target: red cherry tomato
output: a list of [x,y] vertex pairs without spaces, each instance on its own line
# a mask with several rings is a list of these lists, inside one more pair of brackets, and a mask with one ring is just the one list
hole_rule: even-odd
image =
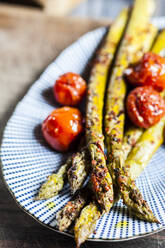
[[61,104],[65,105],[74,106],[78,104],[82,99],[86,91],[86,83],[84,79],[79,75],[75,73],[69,72],[60,76],[56,81],[54,85],[54,95],[56,100]]
[[128,115],[134,124],[140,127],[144,128],[148,128],[153,125],[157,123],[165,113],[165,105],[164,101],[161,97],[158,92],[153,89],[152,87],[145,86],[143,87],[138,87],[131,91],[127,97],[126,106],[128,114]]
[[69,107],[63,107],[61,108],[55,109],[44,121],[42,124],[42,132],[44,136],[44,137],[51,147],[59,151],[65,151],[69,149],[71,144],[83,130],[82,119],[81,113],[78,109]]
[[161,91],[164,89],[165,89],[165,58],[151,52],[149,52],[145,54],[140,62],[133,67],[128,68],[125,72],[125,74],[127,78],[130,83],[136,86],[144,86],[146,85],[151,86],[156,90],[160,92]]

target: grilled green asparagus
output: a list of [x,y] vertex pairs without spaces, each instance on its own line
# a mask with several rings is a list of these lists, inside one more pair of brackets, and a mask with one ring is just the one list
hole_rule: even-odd
[[143,133],[144,130],[142,128],[138,128],[132,125],[130,125],[127,129],[124,134],[123,145],[122,144],[123,154],[124,158],[123,156],[124,161],[125,161],[128,155],[131,151],[132,149],[136,144],[139,139]]
[[124,204],[126,204],[129,209],[130,210],[139,218],[143,220],[146,220],[150,222],[160,223],[156,218],[150,209],[150,208],[146,201],[144,200],[142,195],[139,190],[136,186],[134,180],[131,179],[126,173],[123,166],[123,169],[118,171],[116,171],[116,175],[117,179],[120,189],[120,193],[123,200]]
[[87,176],[88,176],[90,165],[89,160],[90,162],[90,160],[87,148],[86,147],[81,150],[81,151],[76,153],[76,154],[72,156],[72,164],[69,169],[67,175],[68,173],[68,179],[70,186],[72,194],[74,194],[77,190],[81,188]]
[[163,117],[160,121],[160,122],[146,130],[142,135],[137,143],[132,150],[128,156],[128,157],[125,162],[125,166],[131,179],[133,180],[140,175],[142,171],[146,166],[153,155],[157,150],[163,142],[163,135],[165,123],[165,118]]
[[69,157],[65,164],[61,166],[57,173],[56,174],[54,173],[48,177],[47,181],[42,185],[39,191],[37,196],[36,196],[35,200],[43,200],[48,199],[57,195],[62,189],[67,175],[67,171],[69,167],[71,164],[71,157]]
[[78,216],[81,210],[86,202],[88,194],[87,193],[84,189],[83,189],[74,199],[70,201],[57,213],[56,218],[58,227],[60,231],[63,231],[67,229],[71,224]]
[[81,212],[80,218],[76,220],[75,226],[74,228],[75,238],[77,246],[78,248],[89,236],[89,234],[93,233],[95,229],[97,220],[100,218],[101,214],[101,213],[95,202],[91,202],[89,205],[85,206]]

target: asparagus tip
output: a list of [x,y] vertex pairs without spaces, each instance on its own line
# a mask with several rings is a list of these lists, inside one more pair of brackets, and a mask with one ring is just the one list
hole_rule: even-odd
[[155,218],[154,222],[158,224],[162,224],[161,223],[155,216]]
[[39,193],[38,195],[34,197],[34,200],[37,201],[46,200],[50,198],[49,196],[49,198],[41,196]]
[[42,200],[39,196],[38,194],[35,198],[34,196],[34,199],[35,201]]

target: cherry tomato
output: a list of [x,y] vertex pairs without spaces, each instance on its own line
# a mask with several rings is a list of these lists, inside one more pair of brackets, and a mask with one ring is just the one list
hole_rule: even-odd
[[153,125],[157,123],[165,113],[165,105],[164,101],[161,97],[157,91],[155,91],[152,87],[146,86],[142,86],[144,87],[138,87],[131,91],[127,97],[126,106],[128,114],[128,115],[134,124],[140,127],[144,128],[148,128]]
[[146,85],[151,86],[156,90],[160,92],[161,91],[164,89],[165,89],[165,58],[151,52],[147,52],[143,57],[140,62],[133,67],[126,69],[125,74],[127,78],[130,83],[136,86],[144,86]]
[[63,105],[74,106],[78,104],[82,99],[86,91],[86,83],[84,79],[79,75],[75,73],[69,72],[60,76],[56,81],[54,85],[54,94],[55,98],[59,103]]
[[44,137],[51,147],[59,151],[65,151],[69,149],[71,144],[78,136],[82,131],[83,129],[82,121],[82,117],[80,112],[78,109],[69,107],[64,107],[56,109],[43,121],[42,125],[42,132],[44,136]]

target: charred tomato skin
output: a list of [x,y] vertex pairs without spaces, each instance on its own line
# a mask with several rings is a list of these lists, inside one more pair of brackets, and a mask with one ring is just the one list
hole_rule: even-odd
[[70,106],[74,106],[78,104],[82,99],[85,94],[87,86],[85,80],[78,74],[72,72],[68,72],[60,76],[56,81],[53,88],[54,96],[57,101],[58,102],[63,105]]
[[152,87],[146,86],[142,86],[144,87],[138,87],[131,91],[128,96],[126,102],[126,107],[128,115],[132,122],[137,126],[144,128],[148,128],[157,123],[158,123],[165,113],[165,103],[163,99],[159,94],[157,91],[155,91]]
[[134,86],[152,86],[156,91],[160,92],[165,89],[165,58],[162,57],[152,52],[148,52],[142,57],[141,61],[137,63],[137,64],[126,69],[125,73],[126,79],[127,77],[128,82]]
[[71,145],[82,131],[83,130],[82,117],[82,116],[79,110],[75,108],[67,107],[63,107],[56,109],[43,121],[42,126],[42,132],[45,139],[52,148],[58,151],[67,151],[70,147]]

